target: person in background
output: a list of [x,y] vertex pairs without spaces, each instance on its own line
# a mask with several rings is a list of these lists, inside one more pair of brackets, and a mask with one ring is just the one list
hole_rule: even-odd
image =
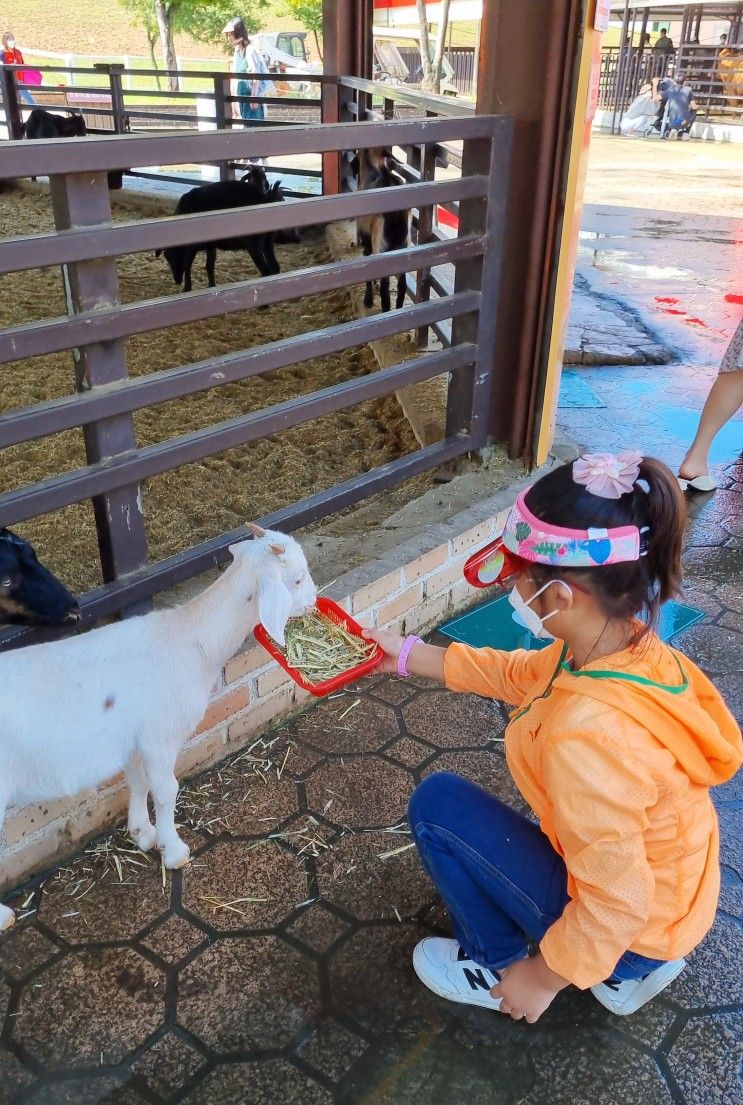
[[666,28],[661,28],[660,30],[658,39],[653,47],[653,52],[668,54],[674,51],[672,39],[668,36]]
[[[676,130],[677,140],[689,133],[696,116],[698,106],[693,97],[693,88],[685,82],[685,74],[680,74],[677,81],[669,77],[652,78],[652,96],[658,107],[654,129],[662,133],[662,137],[667,137],[672,129]],[[666,122],[666,128],[663,132],[664,117]]]
[[[259,52],[251,42],[246,26],[240,18],[229,20],[223,31],[229,44],[233,49],[233,64],[236,72],[253,74],[266,72],[265,62]],[[252,81],[242,80],[237,81],[235,95],[246,97],[268,95],[272,89],[272,81],[264,79],[253,79]],[[233,115],[246,121],[263,120],[266,116],[264,103],[243,100],[239,105],[233,104]]]
[[703,409],[696,435],[679,469],[679,484],[683,491],[689,489],[701,492],[709,492],[715,490],[717,486],[715,479],[709,473],[708,469],[710,448],[715,437],[724,424],[732,418],[743,403],[743,321],[742,317],[723,357],[717,377],[709,393]]
[[[12,32],[5,32],[2,37],[2,45],[3,49],[2,58],[4,64],[9,65],[19,65],[24,63],[24,59],[21,52],[16,46],[14,36]],[[21,102],[26,104],[33,105],[35,101],[28,90],[19,88],[18,92]],[[26,83],[26,73],[22,70],[16,70],[16,79],[18,83]]]

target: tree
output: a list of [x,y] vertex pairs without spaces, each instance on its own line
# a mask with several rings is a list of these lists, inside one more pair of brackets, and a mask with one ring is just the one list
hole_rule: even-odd
[[443,56],[449,17],[450,0],[439,0],[439,19],[434,47],[431,49],[429,29],[425,0],[416,0],[421,37],[421,54],[423,75],[421,85],[424,90],[438,93],[440,89]]
[[313,34],[318,55],[322,59],[319,36],[322,32],[323,26],[323,0],[285,0],[285,10],[298,21],[300,25]]
[[[224,25],[235,16],[235,0],[120,0],[136,21],[144,27],[152,47],[155,35],[159,34],[166,69],[177,70],[177,64],[174,37],[177,32],[188,34],[198,40],[211,43],[221,43]],[[253,14],[242,17],[249,31],[255,31],[261,26],[259,17]],[[178,76],[169,78],[168,83],[171,91],[179,91]],[[268,0],[253,0],[252,8],[264,8]]]

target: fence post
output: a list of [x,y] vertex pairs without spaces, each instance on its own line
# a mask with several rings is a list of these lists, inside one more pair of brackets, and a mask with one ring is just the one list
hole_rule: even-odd
[[19,103],[15,71],[7,69],[4,64],[0,64],[0,91],[2,99],[5,120],[10,138],[15,140],[22,138],[23,121]]
[[[227,98],[230,94],[231,79],[220,73],[216,73],[212,75],[214,94],[215,124],[217,130],[231,129],[233,125],[232,104]],[[218,162],[220,181],[235,180],[235,171],[233,166],[227,161]]]
[[448,391],[446,437],[469,432],[475,449],[482,448],[487,442],[489,434],[490,396],[492,388],[500,284],[503,261],[504,229],[513,136],[513,118],[505,116],[495,118],[492,139],[467,140],[463,143],[462,176],[483,175],[489,179],[487,197],[460,202],[458,235],[487,234],[486,255],[461,262],[456,266],[455,291],[480,290],[480,311],[455,318],[452,325],[452,345],[470,341],[476,345],[476,361],[474,366],[459,371],[451,378]]
[[[418,244],[425,244],[432,240],[433,210],[431,206],[419,208],[418,219],[418,231],[417,240]],[[431,181],[435,180],[436,156],[436,148],[432,145],[427,145],[422,148],[422,162],[418,161],[422,181]],[[416,302],[425,302],[430,299],[431,289],[431,270],[429,266],[416,272]],[[416,329],[416,345],[420,348],[426,348],[429,340],[429,326],[423,326]],[[420,146],[413,149],[420,150]],[[427,112],[429,116],[433,113]]]
[[[93,503],[104,583],[110,582],[143,567],[149,558],[139,484],[119,488],[95,497]],[[112,223],[106,172],[50,176],[50,185],[56,230]],[[67,308],[70,315],[115,305],[121,302],[115,257],[101,259],[72,263],[62,267]],[[80,347],[75,356],[76,388],[81,392],[110,385],[128,377],[124,341],[117,339]],[[88,463],[96,463],[136,449],[136,439],[132,415],[128,413],[103,419],[85,426],[83,432]],[[151,606],[148,601],[129,608],[125,614],[142,613]]]
[[73,71],[75,59],[75,55],[65,55],[64,61],[69,71],[68,75],[69,77],[69,83],[70,87],[75,87],[75,79],[77,75]]
[[114,133],[119,134],[129,133],[130,127],[124,102],[122,75],[125,66],[120,63],[94,63],[94,68],[98,71],[107,75],[110,89],[112,116],[112,129]]

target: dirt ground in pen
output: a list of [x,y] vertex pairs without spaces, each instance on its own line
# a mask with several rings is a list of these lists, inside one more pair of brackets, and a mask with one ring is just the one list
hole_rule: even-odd
[[[158,560],[416,449],[416,440],[393,394],[150,479],[142,487],[150,557]],[[335,324],[353,316],[349,292],[345,290],[136,336],[125,342],[130,376],[140,376]],[[134,413],[137,445],[143,447],[378,370],[370,348],[363,346]],[[36,545],[38,555],[79,592],[100,583],[92,506],[85,502],[16,527]],[[9,491],[86,464],[82,431],[74,430],[1,451],[0,492]],[[4,411],[70,394],[75,373],[70,352],[0,366],[0,410]],[[65,314],[60,270],[51,268],[0,278],[0,327]],[[122,302],[179,293],[164,259],[147,252],[119,260],[118,267]],[[0,237],[53,229],[50,199],[45,192],[13,190],[0,196]],[[323,237],[316,232],[297,245],[276,247],[282,271],[332,262]],[[216,274],[219,285],[255,275],[254,266],[246,253],[219,253]],[[137,218],[144,212],[134,199],[116,197],[113,206],[116,221]],[[431,485],[426,474],[408,482],[402,493],[407,500]],[[206,287],[203,253],[193,265],[194,289]],[[144,217],[170,211],[156,211],[149,203]]]

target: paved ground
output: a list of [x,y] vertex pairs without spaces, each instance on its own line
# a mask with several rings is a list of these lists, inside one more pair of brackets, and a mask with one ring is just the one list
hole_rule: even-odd
[[[182,795],[181,816],[196,857],[187,871],[166,877],[119,836],[16,896],[28,916],[0,944],[0,1105],[134,1105],[177,1102],[200,1105],[589,1105],[741,1105],[743,1050],[743,774],[716,792],[723,838],[723,889],[717,923],[680,978],[655,1002],[629,1019],[614,1018],[588,995],[567,989],[535,1027],[448,1004],[420,987],[410,967],[410,950],[425,932],[447,932],[446,918],[415,858],[403,821],[407,797],[416,781],[439,767],[461,771],[518,805],[498,739],[506,721],[501,707],[470,696],[454,696],[421,682],[376,677],[342,697],[330,699],[226,766],[201,778]],[[735,315],[734,285],[726,265],[737,235],[730,219],[713,224],[697,213],[677,246],[678,222],[655,238],[646,231],[652,212],[619,212],[595,189],[585,228],[613,239],[599,253],[582,256],[581,274],[598,293],[619,296],[679,352],[676,363],[648,368],[586,368],[578,370],[606,406],[595,410],[562,410],[559,421],[570,436],[594,447],[647,443],[674,464],[681,457]],[[686,554],[687,598],[708,616],[676,642],[714,678],[741,718],[743,466],[733,464],[743,435],[729,426],[715,453],[722,490],[694,500]],[[680,314],[666,315],[654,295],[667,284],[652,270],[685,268],[674,284]],[[684,321],[699,316],[705,328]]]
[[[459,770],[519,806],[498,739],[506,722],[501,706],[470,696],[455,696],[423,682],[376,677],[340,697],[327,700],[223,769],[204,776],[183,795],[181,815],[197,856],[189,870],[165,878],[121,837],[22,893],[15,903],[32,912],[0,946],[0,1001],[5,1009],[0,1058],[0,1102],[73,1105],[183,1101],[191,1105],[359,1105],[576,1105],[739,1105],[743,1091],[739,1070],[743,1053],[743,931],[743,776],[717,791],[724,845],[724,886],[718,922],[683,974],[662,997],[630,1019],[615,1019],[588,994],[568,989],[533,1028],[481,1011],[452,1006],[422,989],[409,966],[412,947],[425,932],[447,932],[447,922],[415,857],[403,822],[407,797],[416,781],[437,768]],[[731,581],[740,578],[743,468],[728,468],[725,489],[698,505],[687,552],[691,599],[710,616],[678,640],[741,710],[741,595]]]

